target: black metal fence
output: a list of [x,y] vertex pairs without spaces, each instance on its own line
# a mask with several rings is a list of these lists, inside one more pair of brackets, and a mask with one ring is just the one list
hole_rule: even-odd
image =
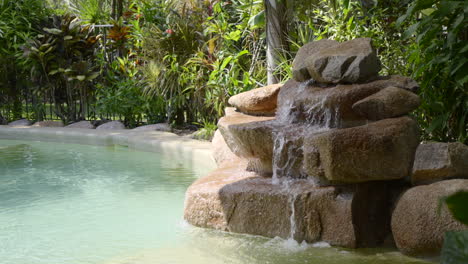
[[[100,119],[115,120],[122,120],[123,116],[112,113],[99,112],[95,105],[96,102],[94,98],[86,98],[87,102],[82,102],[79,100],[73,101],[71,105],[64,103],[57,103],[52,92],[42,88],[29,85],[24,85],[24,83],[33,83],[31,82],[18,82],[16,89],[17,93],[13,95],[2,94],[0,88],[0,124],[17,119],[22,118],[33,120],[60,120],[62,119],[57,110],[59,108],[82,113],[81,119],[94,120]],[[94,25],[94,30],[102,36],[102,42],[99,48],[102,49],[106,63],[110,63],[115,60],[118,54],[114,51],[108,49],[109,44],[108,31],[114,25]],[[41,92],[36,92],[41,89]]]

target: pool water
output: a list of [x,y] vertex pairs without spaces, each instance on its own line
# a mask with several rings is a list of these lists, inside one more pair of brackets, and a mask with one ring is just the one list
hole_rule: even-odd
[[337,263],[381,264],[388,263],[426,263],[422,260],[409,258],[391,250],[362,250],[356,251],[330,247],[324,243],[309,245],[289,241],[213,231],[192,227],[183,221],[184,190],[199,176],[181,160],[166,160],[161,154],[135,151],[120,147],[101,147],[55,143],[0,140],[0,264],[104,264],[211,263],[322,263],[326,264]]

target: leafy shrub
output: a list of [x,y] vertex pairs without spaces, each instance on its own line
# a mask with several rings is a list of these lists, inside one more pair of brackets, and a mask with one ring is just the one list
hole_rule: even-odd
[[96,68],[94,50],[98,42],[99,36],[95,34],[90,26],[81,26],[77,17],[69,15],[63,16],[53,16],[47,26],[43,28],[41,34],[31,41],[26,53],[31,61],[34,63],[33,72],[38,82],[42,85],[41,90],[35,91],[41,95],[50,95],[55,108],[56,115],[60,117],[64,123],[67,123],[81,119],[85,119],[87,99],[92,95],[93,86],[89,83],[100,75]]
[[[464,231],[452,231],[445,234],[444,244],[442,249],[441,258],[441,264],[461,264],[465,263],[468,258],[468,231],[466,230]],[[448,197],[447,197],[442,200],[444,202],[454,218],[463,224],[468,226],[468,191],[460,191]]]
[[0,110],[4,110],[6,114],[5,118],[18,119],[22,117],[22,95],[28,88],[31,84],[29,76],[30,66],[22,56],[24,46],[30,38],[34,38],[40,32],[40,26],[51,12],[46,8],[42,0],[2,0],[0,3]]
[[466,14],[467,6],[465,1],[417,0],[411,4],[404,15],[399,18],[400,23],[416,17],[420,18],[407,28],[404,35],[408,38],[414,37],[416,42],[412,47],[409,58],[413,77],[420,82],[421,86],[420,96],[422,97],[422,105],[417,114],[418,120],[424,132],[423,139],[443,141],[457,141],[468,143],[468,43],[468,31],[467,26],[468,18]]

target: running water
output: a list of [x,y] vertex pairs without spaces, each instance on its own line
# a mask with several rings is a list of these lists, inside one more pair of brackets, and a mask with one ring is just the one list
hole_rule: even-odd
[[323,132],[340,126],[340,114],[339,109],[330,102],[330,92],[326,90],[319,90],[316,92],[325,93],[313,98],[304,98],[303,94],[309,94],[307,90],[318,88],[310,86],[310,82],[303,82],[293,91],[294,95],[286,97],[288,99],[281,101],[278,107],[277,116],[278,128],[273,134],[274,143],[273,152],[273,170],[272,183],[284,186],[285,191],[289,196],[288,200],[290,209],[290,229],[289,240],[295,241],[296,228],[297,230],[295,203],[297,199],[297,195],[292,186],[294,180],[301,179],[309,179],[307,174],[303,171],[302,164],[304,157],[304,138],[309,137],[313,134]]
[[296,227],[295,212],[295,202],[297,198],[297,195],[293,193],[292,192],[289,199],[290,201],[291,214],[290,217],[290,233],[289,238],[295,240]]

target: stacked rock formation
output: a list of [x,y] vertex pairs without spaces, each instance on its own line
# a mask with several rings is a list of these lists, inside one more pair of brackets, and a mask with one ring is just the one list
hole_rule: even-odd
[[293,63],[293,79],[282,85],[268,86],[234,96],[229,101],[237,110],[227,109],[226,114],[218,123],[219,130],[213,139],[215,159],[220,168],[207,176],[196,181],[187,191],[185,207],[185,219],[193,225],[240,233],[287,238],[308,242],[325,241],[333,245],[354,248],[376,246],[391,238],[391,213],[395,200],[404,189],[412,173],[416,150],[419,144],[417,123],[406,115],[419,106],[420,101],[416,93],[419,84],[409,78],[401,76],[378,76],[381,66],[369,39],[356,39],[341,43],[331,40],[322,40],[310,43],[301,48]]

